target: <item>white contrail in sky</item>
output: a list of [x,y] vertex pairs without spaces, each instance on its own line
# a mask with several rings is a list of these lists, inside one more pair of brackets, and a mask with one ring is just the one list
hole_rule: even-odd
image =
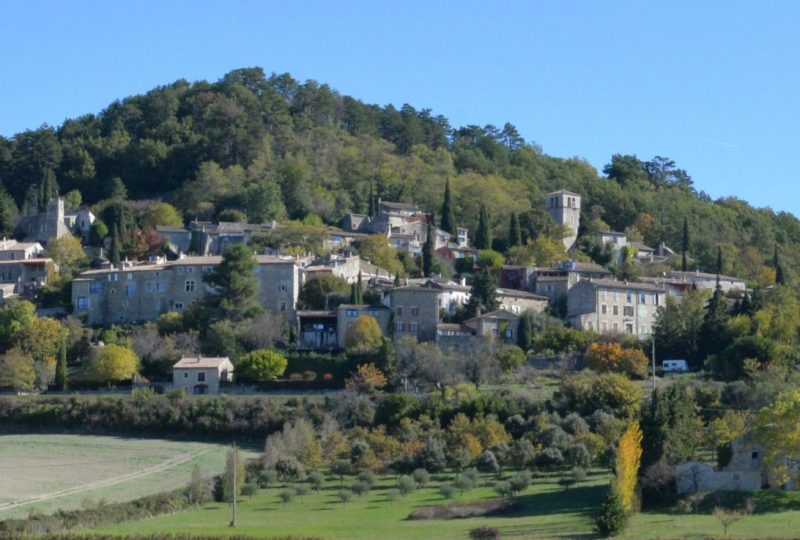
[[712,139],[700,137],[694,137],[699,141],[708,143],[729,148],[738,149],[739,145],[723,141]]

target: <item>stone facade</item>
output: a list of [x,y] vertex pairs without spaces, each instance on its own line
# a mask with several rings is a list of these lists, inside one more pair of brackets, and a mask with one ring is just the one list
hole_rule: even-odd
[[[74,313],[79,316],[85,316],[88,325],[107,325],[130,322],[152,321],[168,311],[182,311],[194,303],[202,301],[211,290],[203,280],[203,275],[212,272],[221,261],[221,257],[187,257],[174,261],[89,271],[83,273],[73,281],[72,298]],[[288,320],[294,321],[296,305],[302,278],[300,269],[294,260],[265,256],[255,256],[258,263],[254,271],[259,283],[258,301],[261,306],[270,311],[285,314]]]
[[184,389],[187,393],[200,395],[207,394],[219,394],[221,383],[226,382],[233,382],[234,367],[229,358],[225,357],[214,357],[195,357],[183,358],[173,366],[173,388],[178,389]]
[[26,241],[37,241],[45,244],[50,238],[59,238],[70,234],[70,230],[65,220],[65,216],[64,203],[63,199],[56,199],[48,202],[46,211],[42,213],[35,215],[23,217],[20,221],[18,227],[18,233]]
[[389,335],[389,325],[392,311],[390,307],[384,306],[354,305],[350,304],[343,304],[338,307],[336,311],[336,318],[337,338],[340,349],[345,347],[345,339],[347,332],[359,317],[364,316],[369,316],[374,318],[378,323],[384,336]]
[[518,333],[520,317],[510,312],[503,310],[498,310],[477,317],[464,322],[465,325],[473,329],[477,336],[489,337],[504,341],[508,343],[516,343]]
[[[714,290],[716,287],[717,275],[713,273],[669,271],[666,277],[671,280],[684,283],[691,284],[695,290]],[[734,277],[724,275],[720,275],[720,286],[723,292],[728,292],[733,290],[746,291],[746,284],[744,280]]]
[[608,334],[622,333],[641,338],[651,335],[658,307],[665,304],[666,294],[664,289],[653,284],[623,282],[606,279],[598,280],[582,280],[569,290],[567,297],[567,318],[574,328]]
[[434,341],[436,337],[436,329],[440,321],[439,313],[441,289],[430,286],[424,286],[411,285],[393,289],[390,294],[390,303],[394,316],[394,338],[406,335],[413,335],[420,341]]
[[564,189],[547,194],[544,199],[545,209],[556,223],[563,226],[568,227],[570,234],[563,239],[565,249],[570,250],[575,245],[580,224],[580,219],[581,197],[575,193]]
[[497,298],[499,302],[499,309],[518,315],[526,311],[543,312],[548,308],[549,302],[549,297],[537,295],[526,291],[501,288],[497,288]]

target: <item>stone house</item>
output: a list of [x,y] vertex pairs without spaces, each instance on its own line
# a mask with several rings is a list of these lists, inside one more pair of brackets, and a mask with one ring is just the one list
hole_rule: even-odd
[[182,389],[193,395],[220,394],[221,383],[233,383],[234,366],[228,357],[197,357],[182,357],[173,367],[173,389]]
[[337,341],[340,348],[345,348],[345,338],[348,331],[359,317],[366,316],[374,318],[377,322],[384,336],[389,335],[389,326],[392,312],[391,308],[384,306],[343,304],[337,307],[336,315]]
[[435,341],[437,326],[440,322],[440,306],[443,302],[441,298],[443,294],[442,289],[431,284],[423,285],[408,285],[391,290],[388,297],[393,314],[394,330],[394,337],[409,335],[415,336],[419,341]]
[[480,315],[464,322],[464,325],[472,329],[477,336],[490,337],[510,343],[516,343],[518,333],[520,317],[513,313],[501,309],[496,311]]
[[604,279],[612,277],[612,272],[597,264],[567,261],[554,267],[544,268],[536,268],[534,275],[534,292],[539,295],[548,297],[553,304],[568,293],[571,288],[582,280],[591,279]]
[[[693,272],[671,271],[666,274],[667,279],[677,282],[681,282],[692,285],[695,290],[713,290],[716,288],[717,274],[711,273],[706,273],[697,271]],[[746,284],[744,280],[732,276],[720,275],[720,286],[722,291],[726,293],[733,290],[746,291]]]
[[[676,469],[676,486],[678,494],[693,493],[699,491],[753,491],[765,488],[779,488],[794,489],[793,481],[783,485],[767,470],[763,461],[765,449],[747,434],[732,442],[732,456],[730,461],[725,467],[718,469],[706,463],[692,461],[678,465]],[[800,471],[800,463],[794,463],[795,470]]]
[[499,309],[518,315],[528,310],[541,313],[547,309],[549,304],[549,297],[537,295],[526,291],[520,290],[501,288],[497,288],[496,291],[499,304]]
[[[182,311],[194,303],[202,301],[212,290],[203,280],[203,275],[212,272],[222,259],[218,256],[185,257],[175,261],[164,261],[136,265],[128,264],[121,267],[87,271],[73,281],[72,298],[74,313],[85,318],[88,325],[108,325],[129,322],[154,321],[161,315],[170,311]],[[258,301],[262,307],[272,312],[285,314],[289,321],[295,321],[295,311],[302,279],[302,271],[294,260],[262,255],[256,255],[257,265],[254,272],[259,284]]]
[[651,335],[655,322],[657,308],[666,303],[666,291],[660,286],[648,283],[638,283],[618,281],[606,279],[582,280],[569,290],[567,297],[567,319],[576,329],[594,331],[600,333],[622,333],[641,338]]
[[386,282],[393,283],[394,279],[394,274],[367,261],[356,255],[329,255],[327,259],[318,264],[307,266],[304,270],[307,279],[312,279],[319,275],[326,274],[341,277],[351,284],[356,283],[360,273],[362,280],[362,286],[366,287],[371,282]]
[[336,310],[302,310],[297,312],[298,336],[296,348],[300,350],[327,350],[332,351],[340,348],[337,330],[338,323]]

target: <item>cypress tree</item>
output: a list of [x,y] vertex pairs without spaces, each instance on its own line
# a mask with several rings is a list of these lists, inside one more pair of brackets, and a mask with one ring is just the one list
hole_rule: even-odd
[[433,272],[433,268],[435,248],[433,217],[432,215],[427,228],[426,240],[423,246],[422,254],[423,274],[426,277],[430,277]]
[[373,182],[370,182],[369,189],[368,212],[369,217],[374,217],[376,214],[376,209]]
[[454,235],[457,233],[452,203],[449,177],[446,182],[443,203],[441,209],[441,221],[440,228],[447,233]]
[[119,265],[121,260],[121,245],[120,232],[117,223],[114,223],[112,230],[111,241],[110,245],[109,260],[115,265]]
[[683,227],[682,252],[682,271],[687,273],[688,269],[688,261],[689,241],[690,243],[689,235],[688,222],[685,216]]
[[482,204],[480,209],[479,222],[475,237],[475,248],[480,250],[491,249],[492,244],[491,231],[489,223],[488,213],[484,204]]
[[727,344],[727,327],[728,315],[725,300],[720,283],[720,270],[722,266],[722,258],[721,249],[718,250],[716,288],[706,307],[706,311],[703,323],[700,329],[700,341],[702,345],[702,352],[704,357],[721,352]]
[[357,297],[357,287],[355,283],[350,284],[350,292],[349,303],[352,304],[358,304]]
[[510,219],[509,233],[508,244],[509,248],[518,246],[522,245],[521,231],[520,226],[519,220],[516,212],[512,212]]
[[55,386],[62,391],[66,391],[67,387],[68,379],[66,341],[63,339],[59,347],[58,355],[58,359],[55,376]]
[[528,311],[524,311],[521,317],[517,336],[518,340],[518,345],[523,351],[527,351],[530,349],[533,337],[533,327],[532,314]]
[[473,316],[476,316],[479,308],[484,312],[490,312],[496,310],[499,304],[497,299],[496,284],[495,279],[489,268],[485,267],[479,270],[474,279],[471,291],[471,296],[467,306],[467,312]]
[[360,305],[364,304],[363,293],[362,274],[360,270],[359,271],[357,281],[355,285],[355,304]]
[[609,488],[608,494],[601,507],[599,513],[596,517],[595,522],[596,529],[603,538],[613,537],[624,531],[628,523],[628,516],[623,506],[618,492],[613,485]]
[[774,258],[773,263],[775,271],[775,280],[776,284],[781,285],[785,284],[786,281],[784,271],[781,263],[779,257],[777,245],[776,244],[774,251]]

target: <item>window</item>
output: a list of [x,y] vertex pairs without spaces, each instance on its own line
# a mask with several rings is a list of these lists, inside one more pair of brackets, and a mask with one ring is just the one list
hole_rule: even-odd
[[89,298],[87,297],[78,297],[77,300],[77,309],[80,310],[88,310],[90,306]]
[[628,317],[632,317],[634,314],[633,306],[624,306],[624,316]]
[[608,291],[604,289],[601,289],[600,292],[600,298],[605,301],[606,299],[607,301],[607,293]]
[[613,293],[613,300],[614,302],[618,302],[619,298],[619,292],[615,290]]
[[639,294],[639,303],[644,305],[645,303],[646,305],[646,294],[642,292],[642,293]]
[[156,291],[160,293],[162,293],[166,291],[166,284],[163,282],[157,282],[156,285]]
[[416,306],[412,306],[411,309],[411,316],[416,317],[420,316],[419,315],[419,308]]
[[494,327],[496,328],[492,328],[491,331],[492,336],[497,337],[499,336],[499,333],[498,328]]
[[185,291],[188,292],[194,292],[195,288],[195,280],[186,280],[185,283]]
[[396,315],[399,316],[403,316],[403,308],[402,306],[398,306],[396,309]]
[[605,315],[606,313],[607,315],[607,305],[603,304],[601,306],[601,314]]
[[197,382],[206,382],[206,373],[202,371],[198,371],[197,374]]
[[619,315],[619,307],[616,305],[614,305],[613,308],[613,315]]
[[615,333],[619,331],[619,326],[617,322],[614,322],[613,325],[613,332],[615,332]]
[[280,305],[280,311],[286,311],[286,302],[281,302]]
[[626,323],[625,328],[626,335],[627,334],[633,334],[633,325],[629,323]]
[[358,317],[359,313],[359,311],[355,309],[347,309],[346,312],[346,316],[352,318]]
[[184,303],[182,302],[176,302],[173,304],[173,308],[178,311],[183,310],[184,308]]
[[118,275],[117,273],[113,273],[108,275],[108,281],[110,282],[114,282],[118,281]]
[[182,374],[184,375],[184,379],[188,379],[189,378],[189,374],[188,371],[186,371]]
[[629,303],[633,302],[632,301],[632,292],[631,290],[627,290],[626,293],[626,301]]
[[505,337],[509,339],[512,339],[513,337],[513,329],[509,328],[507,328],[505,332]]
[[185,268],[182,266],[178,266],[176,269],[176,273],[179,275],[181,275],[185,272]]
[[520,307],[516,305],[512,306],[512,311],[514,314],[518,314],[520,311]]
[[418,331],[418,323],[416,322],[411,322],[410,325],[410,331],[413,333],[417,333]]
[[405,330],[405,323],[401,322],[397,322],[399,323],[396,323],[396,331],[399,332],[404,332]]
[[374,309],[370,309],[368,312],[368,315],[374,318],[379,318],[379,311]]
[[124,290],[124,294],[126,298],[135,296],[136,292],[136,285],[134,284],[129,284],[131,285],[126,285]]
[[606,321],[602,321],[601,325],[603,333],[608,331],[608,322]]
[[210,266],[205,266],[201,269],[204,274],[208,274],[212,272],[213,270],[214,269]]
[[98,294],[102,292],[102,284],[99,282],[90,282],[89,292],[93,294]]
[[133,273],[129,272],[128,274],[127,272],[127,278],[129,281],[133,280]]
[[658,293],[655,293],[654,296],[654,302],[653,302],[655,306],[658,306],[659,304],[659,297]]
[[194,267],[190,267],[192,266],[188,267],[187,266],[186,272],[191,274],[192,273],[194,272]]
[[284,292],[288,289],[287,288],[285,284],[281,284],[279,288],[280,291]]

